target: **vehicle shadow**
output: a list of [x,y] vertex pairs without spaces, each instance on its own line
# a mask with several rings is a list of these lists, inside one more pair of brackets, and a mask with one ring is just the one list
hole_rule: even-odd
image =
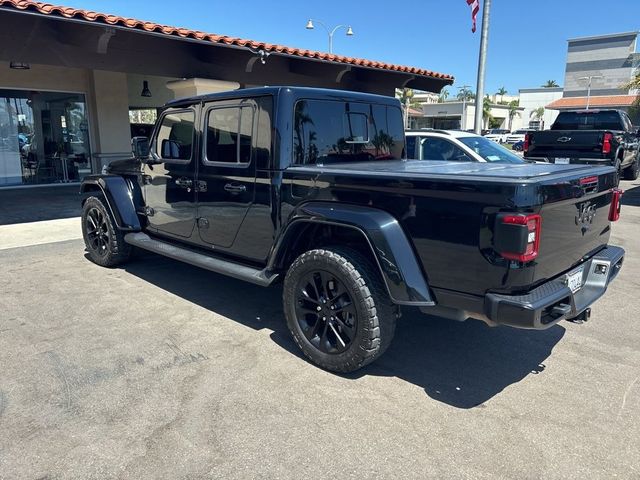
[[[353,374],[341,375],[345,378],[356,379],[366,375],[397,377],[420,387],[432,398],[455,407],[465,409],[479,406],[512,384],[519,382],[530,374],[538,374],[544,371],[544,362],[564,334],[566,329],[558,325],[544,331],[527,331],[508,328],[492,328],[479,321],[457,322],[424,315],[416,311],[408,311],[398,322],[395,339],[387,352],[375,363]],[[152,254],[143,253],[139,259],[124,266],[125,271],[186,300],[256,330],[266,328],[272,330],[271,338],[276,344],[300,358],[304,358],[292,339],[285,323],[281,303],[282,290],[280,286],[264,288],[233,279]]]
[[621,202],[623,206],[640,206],[640,183],[636,182],[627,182],[627,184],[622,186],[624,192]]

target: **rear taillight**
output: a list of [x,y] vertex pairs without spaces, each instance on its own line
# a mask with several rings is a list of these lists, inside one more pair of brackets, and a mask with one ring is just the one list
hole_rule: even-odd
[[528,152],[530,141],[530,134],[526,134],[524,139],[523,148],[523,152],[526,153]]
[[518,214],[498,214],[496,221],[496,226],[494,234],[494,246],[499,255],[508,260],[514,260],[522,262],[528,262],[536,258],[538,254],[541,231],[541,216],[537,214],[530,215]]
[[602,149],[602,153],[605,154],[609,154],[611,151],[611,142],[613,138],[613,137],[612,133],[605,133],[603,137]]
[[616,221],[620,218],[621,204],[621,198],[623,194],[622,190],[617,188],[612,190],[612,197],[609,214],[609,221]]

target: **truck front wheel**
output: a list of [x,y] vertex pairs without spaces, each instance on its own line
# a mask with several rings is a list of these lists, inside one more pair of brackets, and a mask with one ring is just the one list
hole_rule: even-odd
[[123,263],[130,258],[132,247],[125,242],[123,233],[116,228],[112,215],[106,206],[102,197],[90,196],[84,203],[81,217],[83,237],[89,258],[98,265],[106,267],[112,267]]
[[352,372],[368,364],[382,355],[391,342],[395,329],[396,309],[391,302],[377,270],[367,258],[355,250],[340,247],[310,250],[299,256],[288,270],[284,283],[283,300],[287,323],[295,341],[307,357],[318,366],[335,372]]

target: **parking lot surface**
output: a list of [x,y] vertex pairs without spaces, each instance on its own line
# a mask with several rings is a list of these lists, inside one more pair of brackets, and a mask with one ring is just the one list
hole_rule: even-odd
[[312,366],[300,356],[283,321],[280,287],[264,289],[153,255],[144,255],[120,269],[103,269],[86,260],[81,239],[0,250],[0,479],[283,478],[466,478],[471,479],[640,478],[640,182],[622,182],[626,193],[621,221],[614,224],[611,242],[627,249],[626,265],[605,296],[594,305],[592,319],[583,325],[565,322],[541,332],[489,327],[478,321],[458,323],[405,311],[391,348],[378,362],[353,375],[335,375]]

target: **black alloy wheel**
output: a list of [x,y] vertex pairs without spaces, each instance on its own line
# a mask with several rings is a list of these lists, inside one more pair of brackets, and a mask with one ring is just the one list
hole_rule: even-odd
[[391,301],[378,269],[368,257],[353,249],[340,246],[332,246],[303,252],[292,264],[286,274],[283,291],[283,304],[288,327],[295,341],[307,358],[320,367],[334,372],[352,372],[372,362],[384,353],[393,338],[398,310]]
[[94,253],[102,257],[107,256],[110,252],[110,235],[106,217],[103,212],[96,207],[93,207],[88,210],[85,221],[85,226],[88,242],[87,247]]
[[106,201],[102,196],[91,196],[84,201],[82,212],[82,232],[89,259],[99,265],[106,267],[112,267],[123,263],[129,259],[133,248],[124,241],[124,233],[117,228],[111,213],[105,205]]
[[301,330],[309,342],[322,352],[329,354],[337,354],[348,350],[354,340],[357,329],[357,315],[352,298],[343,283],[334,275],[327,271],[320,270],[309,273],[298,284],[296,312],[296,318]]

